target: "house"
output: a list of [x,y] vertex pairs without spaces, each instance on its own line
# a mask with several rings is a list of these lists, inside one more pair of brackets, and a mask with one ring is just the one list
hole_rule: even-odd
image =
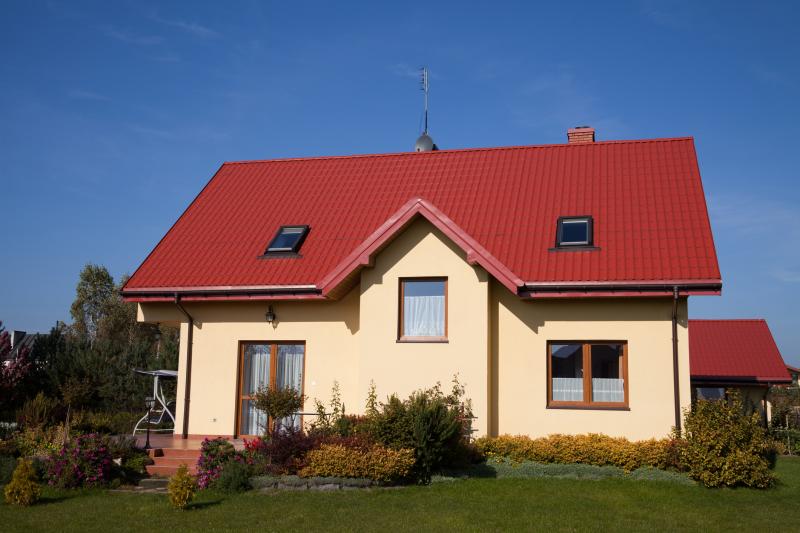
[[798,386],[798,379],[800,376],[800,368],[794,367],[786,364],[786,369],[789,374],[791,378],[791,384],[794,388]]
[[787,385],[791,383],[791,377],[765,320],[760,319],[706,320],[690,319],[689,324],[689,342],[692,394],[695,399],[719,399],[725,396],[726,390],[737,389],[740,393],[745,406],[759,411],[765,423],[772,418],[768,398],[769,387],[773,385]]
[[602,433],[636,439],[667,436],[691,402],[688,324],[688,297],[720,294],[721,281],[693,139],[681,138],[597,142],[592,128],[574,128],[563,144],[224,163],[123,287],[124,299],[138,304],[139,321],[181,324],[176,434],[238,436],[256,433],[263,420],[250,401],[259,385],[295,386],[308,398],[327,401],[336,382],[348,413],[360,412],[373,382],[381,399],[392,392],[401,395],[441,382],[446,388],[456,373],[473,403],[475,434]]
[[10,362],[14,360],[24,351],[30,352],[40,334],[36,333],[28,333],[25,331],[17,330],[13,330],[8,333],[9,346],[9,350],[5,355],[1,363],[6,366],[10,364]]

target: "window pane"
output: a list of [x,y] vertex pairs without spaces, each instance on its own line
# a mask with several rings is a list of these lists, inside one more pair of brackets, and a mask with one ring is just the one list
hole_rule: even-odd
[[[277,347],[277,368],[276,385],[280,388],[291,387],[300,392],[302,391],[304,345],[289,345],[279,344]],[[280,425],[283,429],[294,425],[295,429],[300,429],[300,416],[290,416],[280,421]]]
[[445,337],[445,280],[434,280],[432,281],[404,281],[403,292],[403,327],[402,336],[407,337]]
[[552,401],[583,401],[583,360],[581,344],[551,344]]
[[720,400],[724,398],[725,394],[725,388],[709,387],[698,387],[696,390],[696,396],[698,400]]
[[292,250],[305,231],[305,228],[301,227],[290,227],[286,228],[282,228],[277,236],[273,240],[269,246],[268,250]]
[[584,220],[563,220],[562,222],[561,243],[569,243],[588,244],[588,221]]
[[264,433],[267,425],[267,418],[265,413],[256,409],[253,403],[249,400],[242,400],[241,404],[240,419],[240,435],[260,435]]
[[620,403],[624,402],[623,357],[623,344],[593,344],[591,348],[592,382],[592,402],[607,402]]
[[258,345],[250,344],[245,347],[243,366],[243,373],[242,396],[248,396],[253,394],[260,388],[269,387],[269,382],[271,347],[270,345]]

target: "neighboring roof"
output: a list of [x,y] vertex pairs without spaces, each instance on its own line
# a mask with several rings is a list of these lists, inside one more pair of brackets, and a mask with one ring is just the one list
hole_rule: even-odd
[[[263,297],[333,297],[342,293],[360,269],[417,215],[426,217],[489,271],[513,291],[526,296],[638,290],[671,294],[673,284],[688,286],[683,293],[718,293],[721,281],[692,138],[633,141],[614,141],[574,144],[225,163],[125,285],[124,294],[129,301],[169,298],[175,291],[204,298]],[[594,220],[594,244],[598,249],[590,251],[553,251],[558,216],[591,215]],[[311,228],[298,257],[260,258],[280,225],[305,224]]]
[[793,373],[799,373],[800,375],[800,368],[788,365],[786,365],[786,368],[788,372]]
[[40,334],[38,333],[24,333],[21,338],[17,340],[12,349],[7,354],[6,360],[14,360],[22,349],[32,350],[35,343]]
[[706,381],[740,383],[776,383],[791,382],[786,366],[765,320],[761,319],[741,319],[737,320],[689,320],[689,348],[691,380],[696,381]]

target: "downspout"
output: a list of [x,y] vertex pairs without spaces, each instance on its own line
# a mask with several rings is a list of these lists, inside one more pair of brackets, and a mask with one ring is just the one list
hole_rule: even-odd
[[176,306],[184,314],[188,321],[188,332],[186,358],[184,393],[184,401],[181,439],[188,439],[188,428],[191,381],[192,359],[193,339],[194,319],[185,309],[180,302],[180,296],[176,293],[174,297]]
[[679,294],[678,287],[674,285],[673,290],[672,325],[672,341],[673,363],[674,393],[674,404],[675,428],[679,433],[681,430],[680,390],[679,379],[679,365],[678,342],[677,316],[678,312],[678,302]]

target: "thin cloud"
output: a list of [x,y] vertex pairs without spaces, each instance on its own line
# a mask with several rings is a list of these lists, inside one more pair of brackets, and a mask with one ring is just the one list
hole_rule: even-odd
[[111,99],[105,95],[90,91],[76,89],[68,92],[68,97],[73,99],[82,100],[92,101],[105,102],[111,101]]
[[181,61],[181,56],[175,53],[166,53],[161,55],[153,57],[154,62],[155,61],[169,63],[176,63]]
[[800,269],[794,269],[780,268],[772,271],[772,275],[777,279],[785,283],[800,283]]
[[605,138],[615,138],[625,134],[628,128],[623,120],[601,109],[600,102],[592,90],[590,80],[579,80],[569,66],[561,66],[554,71],[542,74],[520,85],[508,99],[512,119],[523,127],[551,131],[555,128],[562,130],[580,124],[587,124],[596,128],[599,134]]
[[153,35],[146,35],[136,34],[110,26],[104,26],[101,29],[105,35],[122,42],[139,46],[150,46],[157,45],[163,42],[163,38],[161,36]]
[[682,0],[642,0],[640,3],[640,9],[642,14],[653,23],[666,28],[676,30],[683,30],[688,29],[691,25],[691,4]]
[[730,194],[709,197],[709,214],[715,231],[723,231],[729,236],[733,236],[739,244],[746,243],[754,249],[760,250],[758,264],[762,271],[774,279],[783,283],[800,283],[800,218],[800,212],[784,202],[760,198],[749,195],[742,195]]
[[220,36],[220,33],[210,28],[193,21],[176,20],[166,19],[160,17],[156,14],[152,15],[152,19],[160,24],[180,29],[195,36],[202,38],[215,38]]
[[421,76],[421,67],[413,67],[405,63],[398,63],[389,67],[389,69],[395,76],[411,78],[415,78],[419,79]]
[[177,137],[175,133],[171,131],[135,124],[127,126],[130,130],[145,137],[164,139],[174,139]]

